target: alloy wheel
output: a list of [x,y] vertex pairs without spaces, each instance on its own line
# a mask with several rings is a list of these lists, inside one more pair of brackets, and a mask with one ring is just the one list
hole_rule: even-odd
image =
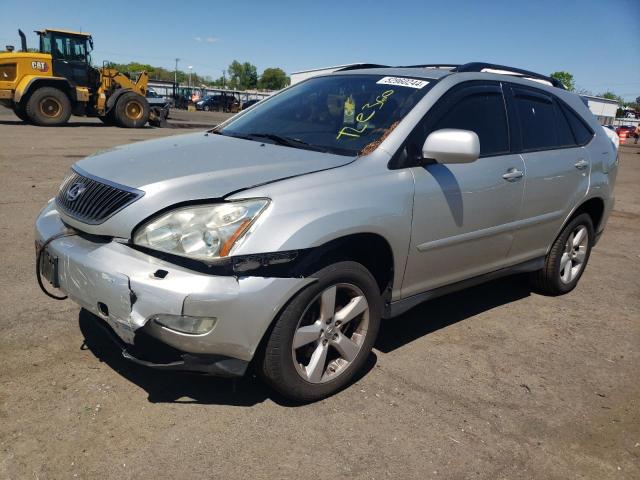
[[311,383],[323,383],[334,379],[341,375],[357,357],[364,343],[369,325],[369,305],[363,292],[357,286],[347,283],[341,283],[328,287],[311,301],[299,321],[293,338],[292,349],[293,362],[299,375],[305,380]]
[[587,253],[589,242],[589,236],[587,228],[583,225],[578,225],[569,236],[565,245],[564,252],[560,261],[560,279],[565,284],[571,283],[580,273],[583,269]]

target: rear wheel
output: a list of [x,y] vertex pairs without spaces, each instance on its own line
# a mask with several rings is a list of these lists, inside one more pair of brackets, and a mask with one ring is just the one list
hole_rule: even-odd
[[27,115],[24,107],[17,103],[14,107],[14,112],[17,117],[21,120],[28,123],[29,119]]
[[377,336],[382,308],[382,300],[377,283],[369,271],[360,264],[353,262],[340,262],[322,269],[311,276],[318,280],[295,296],[277,319],[266,345],[262,366],[262,374],[267,383],[286,397],[298,401],[315,401],[335,393],[351,382],[364,365]]
[[575,288],[585,269],[588,262],[595,237],[593,224],[591,218],[588,214],[584,213],[577,216],[566,225],[552,246],[545,259],[545,264],[542,269],[531,274],[532,283],[537,290],[550,295],[560,295],[569,292]]
[[114,118],[117,125],[126,128],[136,128],[143,127],[149,119],[150,111],[149,105],[146,99],[140,95],[134,92],[126,92],[120,96],[113,110]]
[[25,114],[29,121],[37,125],[48,126],[60,125],[66,123],[69,119],[71,115],[71,103],[66,94],[57,88],[49,87],[43,87],[36,90],[30,97],[26,104]]

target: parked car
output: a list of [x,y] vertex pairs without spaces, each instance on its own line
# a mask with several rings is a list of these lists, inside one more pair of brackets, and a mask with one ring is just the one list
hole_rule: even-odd
[[153,88],[149,88],[147,91],[146,96],[146,98],[163,98],[161,95],[156,92]]
[[615,129],[616,134],[619,136],[624,132],[629,137],[633,136],[633,135],[635,131],[636,127],[632,125],[623,125],[625,126],[620,126]]
[[212,111],[223,111],[228,112],[232,110],[238,103],[237,99],[233,96],[229,95],[212,95],[206,97],[195,104],[197,110]]
[[618,136],[615,132],[615,129],[610,125],[606,125],[602,127],[604,131],[613,144],[616,150],[616,152],[619,148],[620,140]]
[[251,99],[253,100],[249,100],[243,103],[242,104],[242,108],[240,109],[244,110],[259,102],[260,102],[261,99]]
[[188,370],[227,376],[242,376],[250,366],[275,390],[296,401],[312,401],[331,395],[349,384],[363,368],[378,335],[381,319],[396,317],[426,300],[508,274],[529,272],[534,289],[550,295],[562,295],[576,288],[612,208],[618,157],[612,143],[578,96],[560,88],[548,77],[504,66],[475,63],[451,68],[369,68],[344,70],[306,80],[209,131],[132,144],[90,156],[76,163],[36,220],[38,279],[43,289],[55,287],[111,328],[127,359],[152,368]]
[[169,101],[152,89],[149,89],[145,95],[148,102],[150,106],[156,106],[165,108],[169,109]]

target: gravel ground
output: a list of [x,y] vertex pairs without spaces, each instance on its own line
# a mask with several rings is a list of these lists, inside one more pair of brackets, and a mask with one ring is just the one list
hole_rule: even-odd
[[69,127],[45,128],[24,125],[5,110],[0,112],[0,249],[3,261],[0,271],[0,355],[0,479],[128,478],[351,478],[618,479],[640,478],[640,187],[640,145],[622,147],[616,209],[577,290],[568,295],[551,299],[531,292],[524,277],[511,277],[425,303],[399,318],[386,321],[366,371],[354,385],[330,399],[306,406],[292,406],[251,378],[227,380],[191,375],[151,371],[124,362],[96,326],[96,319],[69,301],[55,302],[41,294],[34,279],[33,221],[46,201],[53,196],[65,172],[75,160],[110,146],[182,133],[185,129],[154,129],[126,130],[104,126],[93,120],[75,120]]

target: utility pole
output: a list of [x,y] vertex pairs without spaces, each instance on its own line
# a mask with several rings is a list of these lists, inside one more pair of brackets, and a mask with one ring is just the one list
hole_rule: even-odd
[[226,70],[222,70],[223,78],[223,88],[226,88]]
[[174,82],[176,85],[177,87],[177,78],[178,64],[179,58],[175,58],[175,63],[174,78]]

